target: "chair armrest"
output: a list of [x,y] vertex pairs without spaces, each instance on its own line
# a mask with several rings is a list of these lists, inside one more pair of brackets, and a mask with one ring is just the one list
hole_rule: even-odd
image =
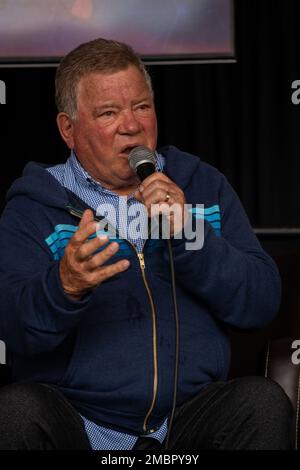
[[283,389],[291,401],[294,411],[295,441],[295,448],[300,449],[300,425],[299,421],[300,405],[300,363],[298,364],[292,361],[292,356],[295,350],[292,346],[295,338],[283,338],[269,341],[268,346],[265,364],[265,376],[278,383]]

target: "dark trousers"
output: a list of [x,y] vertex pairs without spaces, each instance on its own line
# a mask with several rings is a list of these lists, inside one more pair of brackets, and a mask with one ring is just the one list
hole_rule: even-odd
[[[287,397],[279,386],[270,380],[260,377],[246,377],[226,382],[220,382],[209,385],[197,396],[177,409],[170,437],[169,449],[179,451],[242,449],[269,450],[293,448],[293,437],[292,426],[293,416],[292,407]],[[81,417],[60,393],[47,386],[39,384],[13,384],[0,389],[0,450],[19,449],[63,449],[67,450],[90,449],[89,443]],[[150,438],[139,438],[133,450],[163,450],[164,446]]]

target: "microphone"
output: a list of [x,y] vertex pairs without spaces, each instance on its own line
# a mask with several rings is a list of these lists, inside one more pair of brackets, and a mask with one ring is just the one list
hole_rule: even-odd
[[144,146],[137,146],[131,150],[128,156],[129,163],[130,167],[134,170],[141,181],[142,181],[149,176],[155,172],[155,165],[156,161],[154,153],[148,148]]
[[[137,146],[130,151],[128,157],[130,167],[134,170],[140,180],[142,181],[155,172],[155,165],[156,161],[154,153],[148,148],[144,146]],[[159,239],[166,233],[168,235],[164,237],[168,239],[169,230],[166,231],[163,226],[165,219],[162,214],[157,215],[155,218],[157,225],[154,229],[159,231],[155,232],[151,230],[152,234],[157,233]],[[169,225],[166,226],[169,228]]]

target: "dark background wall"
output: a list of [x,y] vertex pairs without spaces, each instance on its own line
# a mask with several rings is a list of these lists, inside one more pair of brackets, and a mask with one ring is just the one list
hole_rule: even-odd
[[[239,195],[254,227],[300,227],[300,211],[298,207],[300,200],[300,106],[293,105],[291,99],[291,83],[300,78],[300,0],[235,0],[235,31],[237,64],[227,64],[151,66],[150,71],[153,78],[159,124],[159,145],[174,144],[182,149],[198,155],[205,161],[214,165],[226,175]],[[62,162],[68,155],[68,151],[59,137],[55,122],[54,85],[55,68],[0,69],[0,78],[7,83],[7,104],[0,107],[0,146],[1,160],[0,183],[0,208],[4,203],[4,195],[13,180],[20,175],[25,163],[31,160],[47,162]],[[266,334],[278,336],[300,333],[298,264],[300,244],[298,236],[277,237],[262,237],[262,242],[279,264],[283,279],[283,300],[280,315]],[[266,338],[259,332],[261,345]],[[249,361],[249,372],[254,367]],[[249,349],[246,339],[243,344]]]
[[[160,130],[159,143],[164,145],[170,143],[198,155],[224,172],[240,196],[253,224],[260,227],[283,226],[300,226],[300,212],[297,205],[300,200],[300,188],[298,182],[300,171],[299,147],[300,107],[291,103],[291,82],[300,78],[300,30],[298,23],[300,4],[299,0],[235,0],[236,46],[237,64],[228,64],[151,66],[150,71],[153,77]],[[54,68],[13,69],[0,69],[0,79],[5,80],[7,87],[7,104],[0,107],[0,125],[2,168],[0,176],[0,204],[12,180],[20,174],[25,163],[30,160],[50,162],[61,162],[68,154],[56,130],[53,80],[55,72]]]

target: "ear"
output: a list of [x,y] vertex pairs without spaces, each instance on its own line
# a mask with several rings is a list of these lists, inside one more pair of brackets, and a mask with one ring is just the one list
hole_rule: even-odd
[[72,149],[74,148],[74,141],[73,137],[74,127],[73,122],[69,116],[69,115],[63,112],[60,112],[57,116],[56,122],[61,136],[66,143],[69,148]]

